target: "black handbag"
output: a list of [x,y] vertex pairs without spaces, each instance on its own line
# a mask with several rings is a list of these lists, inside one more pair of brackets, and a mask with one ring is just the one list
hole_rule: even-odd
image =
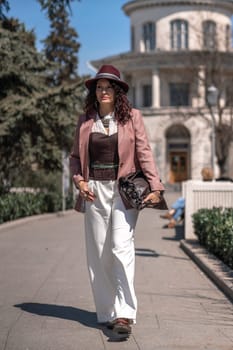
[[119,178],[119,191],[122,198],[125,201],[132,207],[138,209],[136,210],[141,210],[146,207],[151,208],[163,210],[167,210],[168,208],[162,192],[160,194],[160,201],[156,203],[143,202],[144,199],[151,191],[149,183],[142,171],[138,169],[138,171],[131,173],[124,177]]

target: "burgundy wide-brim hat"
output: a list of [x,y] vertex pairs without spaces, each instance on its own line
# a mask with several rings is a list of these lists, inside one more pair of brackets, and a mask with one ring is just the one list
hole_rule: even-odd
[[123,88],[125,92],[127,92],[129,88],[128,84],[122,80],[121,81],[120,73],[118,70],[118,69],[111,65],[103,65],[99,70],[94,78],[85,81],[85,85],[89,90],[93,84],[94,83],[98,80],[101,79],[106,79],[115,81],[115,82]]

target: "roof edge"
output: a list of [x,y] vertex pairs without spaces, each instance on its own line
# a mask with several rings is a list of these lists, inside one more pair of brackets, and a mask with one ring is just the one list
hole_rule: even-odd
[[228,11],[230,12],[228,13],[233,13],[233,1],[231,0],[220,0],[222,1],[216,0],[133,0],[129,2],[122,6],[122,9],[126,15],[130,16],[133,11],[137,10],[142,9],[150,7],[173,6],[181,5],[204,6],[216,7],[224,9]]

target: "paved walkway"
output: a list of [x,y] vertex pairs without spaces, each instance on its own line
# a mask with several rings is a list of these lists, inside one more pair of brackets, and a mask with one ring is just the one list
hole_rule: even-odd
[[[142,211],[139,220],[135,239],[136,249],[136,290],[139,306],[137,323],[133,328],[133,333],[129,340],[124,342],[115,342],[110,331],[98,327],[86,267],[82,214],[71,212],[63,216],[50,215],[23,222],[19,225],[5,225],[0,228],[0,350],[92,350],[118,349],[138,350],[233,350],[233,305],[199,269],[180,247],[179,241],[182,237],[182,230],[162,229],[164,222],[159,216],[160,212],[150,209]],[[177,197],[178,193],[167,193],[169,204]]]

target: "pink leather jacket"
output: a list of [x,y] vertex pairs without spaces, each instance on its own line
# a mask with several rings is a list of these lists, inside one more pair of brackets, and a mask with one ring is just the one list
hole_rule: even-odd
[[[140,111],[136,109],[132,109],[132,119],[128,121],[125,125],[118,124],[118,146],[119,162],[118,179],[122,176],[124,176],[141,168],[148,180],[152,191],[159,190],[164,190],[164,187],[160,180],[155,163],[151,148],[148,141],[142,116]],[[89,136],[95,119],[95,115],[87,117],[83,115],[79,118],[76,130],[73,147],[70,156],[70,163],[71,175],[77,175],[79,180],[83,180],[88,181],[89,177],[89,157],[88,150]],[[85,211],[84,202],[81,196],[78,196],[75,208],[76,210],[81,212]]]

